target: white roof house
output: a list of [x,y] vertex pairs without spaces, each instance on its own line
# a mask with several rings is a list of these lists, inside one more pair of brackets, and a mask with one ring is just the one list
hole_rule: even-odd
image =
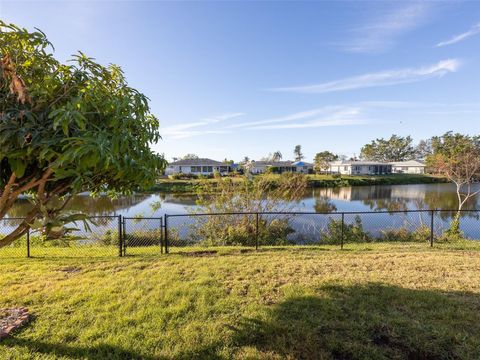
[[347,175],[375,175],[390,174],[392,171],[392,166],[391,164],[373,161],[343,161],[339,161],[331,162],[329,166],[329,172]]
[[177,173],[189,174],[206,175],[212,174],[216,172],[222,174],[230,172],[232,170],[230,165],[214,160],[206,158],[199,158],[195,159],[185,159],[173,162],[168,165],[165,171],[165,175],[169,175]]
[[392,172],[395,173],[416,174],[425,174],[426,164],[420,161],[416,160],[411,160],[409,161],[395,162],[391,162],[392,168]]

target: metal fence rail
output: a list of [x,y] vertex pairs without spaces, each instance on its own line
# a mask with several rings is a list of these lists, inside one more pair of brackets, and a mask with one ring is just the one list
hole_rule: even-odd
[[[0,249],[0,257],[30,257],[117,256],[150,255],[165,253],[193,247],[212,247],[227,246],[255,248],[281,246],[324,246],[333,248],[358,247],[367,247],[374,243],[378,246],[391,247],[399,244],[418,247],[454,245],[460,248],[480,247],[480,236],[480,210],[462,210],[459,214],[458,232],[452,233],[451,229],[452,221],[458,212],[454,210],[396,210],[392,211],[355,212],[253,212],[166,214],[162,217],[140,217],[100,216],[90,217],[86,227],[81,221],[68,226],[74,229],[65,236],[46,240],[41,230],[30,230],[22,237],[10,245]],[[8,234],[22,222],[23,218],[0,218],[0,238]]]

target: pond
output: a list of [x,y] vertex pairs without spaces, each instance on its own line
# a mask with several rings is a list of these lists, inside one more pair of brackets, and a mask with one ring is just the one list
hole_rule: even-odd
[[[455,209],[457,205],[457,199],[455,188],[452,184],[423,184],[419,185],[390,185],[311,189],[307,190],[302,200],[295,204],[295,209],[299,211],[311,212],[360,211],[435,209]],[[120,215],[128,217],[142,216],[147,217],[158,217],[166,214],[181,214],[196,206],[196,195],[191,195],[168,193],[157,193],[155,194],[137,194],[116,199],[111,199],[105,196],[94,198],[87,195],[76,196],[69,204],[69,211],[82,212],[93,216]],[[8,215],[12,217],[24,217],[31,205],[26,199],[18,200]],[[465,209],[480,209],[480,197],[476,196],[466,204]],[[476,184],[474,188],[478,189],[480,185]]]
[[[291,204],[294,211],[322,214],[290,214],[260,215],[260,222],[263,228],[271,227],[276,241],[280,239],[297,244],[305,244],[332,241],[336,241],[340,235],[338,226],[344,221],[344,230],[350,233],[347,237],[364,236],[364,230],[371,236],[378,238],[392,237],[397,242],[400,230],[419,237],[423,242],[428,239],[432,230],[438,238],[448,229],[453,213],[445,211],[414,213],[404,213],[405,210],[432,210],[436,209],[451,210],[457,208],[457,196],[453,184],[423,184],[417,185],[370,186],[314,189],[307,190],[302,199]],[[94,198],[87,195],[81,195],[74,197],[67,208],[72,212],[83,212],[94,218],[89,231],[81,224],[75,234],[85,236],[87,243],[104,242],[107,235],[116,241],[116,234],[120,225],[117,217],[105,217],[121,215],[126,218],[136,218],[124,220],[123,233],[143,237],[152,235],[153,242],[158,242],[162,221],[157,218],[165,214],[172,215],[187,214],[196,207],[196,195],[157,193],[155,194],[138,194],[112,199],[105,196]],[[210,238],[217,239],[234,224],[247,223],[247,228],[258,226],[259,220],[253,215],[220,215],[222,216],[168,217],[168,226],[171,245],[183,246]],[[471,239],[480,239],[480,212],[462,212],[460,228],[465,237]],[[23,199],[17,202],[8,215],[13,218],[24,217],[31,205],[27,200]],[[0,227],[0,234],[10,232],[20,220],[4,219]],[[464,208],[469,210],[480,209],[479,196],[471,198]],[[364,214],[329,214],[335,212],[368,212]],[[254,237],[250,234],[246,237],[251,241]],[[401,211],[393,213],[382,213],[386,211]],[[480,187],[477,183],[475,190]]]

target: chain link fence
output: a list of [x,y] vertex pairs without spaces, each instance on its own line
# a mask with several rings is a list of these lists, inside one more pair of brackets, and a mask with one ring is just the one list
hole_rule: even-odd
[[[16,240],[11,244],[5,247],[0,248],[0,257],[92,257],[115,256],[120,255],[120,244],[122,244],[121,226],[121,218],[118,216],[96,216],[88,218],[86,221],[78,221],[67,224],[69,230],[66,234],[56,233],[55,236],[46,236],[43,229],[29,229],[27,234]],[[0,239],[8,234],[23,222],[23,218],[5,218],[0,220]]]
[[[400,211],[350,212],[310,213],[306,212],[258,213],[182,214],[165,216],[165,240],[167,251],[196,247],[202,248],[224,246],[245,247],[249,248],[289,246],[322,246],[327,248],[360,249],[406,246],[411,247],[430,247],[435,246],[455,248],[480,248],[480,238],[480,210],[453,211],[449,210],[408,210]],[[454,226],[454,219],[458,219],[458,226]]]
[[[88,221],[69,224],[70,230],[67,235],[47,239],[41,230],[32,230],[6,247],[0,248],[0,257],[75,257],[154,255],[170,252],[221,247],[247,248],[251,249],[293,246],[314,246],[332,249],[355,249],[409,247],[431,247],[469,249],[480,248],[480,210],[453,211],[449,210],[411,210],[405,211],[347,212],[314,213],[298,212],[187,214],[166,215],[162,218],[130,218],[118,216],[104,216],[90,217]],[[5,218],[0,220],[0,238],[4,237],[21,224],[23,218]]]
[[143,218],[145,217],[129,218],[125,217],[123,220],[123,256],[130,255],[151,255],[163,253],[163,237],[164,233],[163,228],[163,218]]

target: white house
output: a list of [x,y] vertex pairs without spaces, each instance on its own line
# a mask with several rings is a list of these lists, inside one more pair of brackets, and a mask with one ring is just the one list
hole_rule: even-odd
[[209,175],[217,172],[221,174],[225,174],[231,172],[232,170],[231,166],[227,164],[215,160],[204,158],[199,158],[195,159],[185,159],[173,162],[168,165],[165,171],[165,174],[168,175],[179,173],[188,174],[205,175]]
[[270,167],[275,173],[293,172],[298,173],[303,173],[307,174],[313,172],[313,164],[305,162],[300,161],[296,162],[286,161],[252,161],[250,171],[253,174],[261,174],[267,172]]
[[409,160],[411,161],[395,162],[391,162],[392,168],[392,172],[395,173],[416,174],[423,174],[425,173],[426,165],[422,162],[415,160]]
[[347,175],[379,175],[388,174],[392,173],[392,165],[386,163],[371,161],[336,161],[330,163],[329,168],[329,172]]

